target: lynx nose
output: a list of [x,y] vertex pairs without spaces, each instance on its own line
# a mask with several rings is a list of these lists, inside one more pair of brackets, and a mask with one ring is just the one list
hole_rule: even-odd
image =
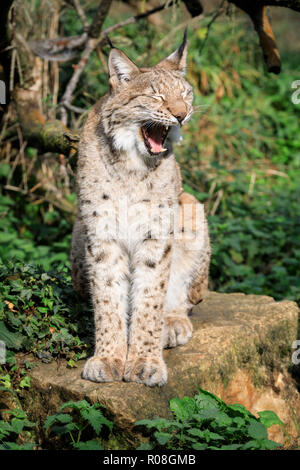
[[184,120],[187,114],[186,112],[179,112],[179,113],[175,115],[175,116],[179,122],[180,123]]
[[167,109],[178,121],[181,125],[181,123],[185,118],[187,114],[187,109],[185,103],[181,101],[178,101],[178,102],[170,104],[169,105]]

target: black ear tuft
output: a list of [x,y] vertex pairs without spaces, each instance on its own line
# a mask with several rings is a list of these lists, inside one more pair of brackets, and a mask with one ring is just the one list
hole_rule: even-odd
[[177,49],[165,59],[159,62],[156,67],[169,69],[178,71],[183,75],[185,75],[187,55],[187,28],[185,28],[185,29],[182,42],[178,49]]
[[111,49],[115,48],[112,43],[108,35],[105,36],[107,42]]
[[184,31],[183,41],[182,42],[178,50],[179,59],[180,58],[181,58],[184,52],[186,46],[187,40],[187,35],[188,27],[186,27]]

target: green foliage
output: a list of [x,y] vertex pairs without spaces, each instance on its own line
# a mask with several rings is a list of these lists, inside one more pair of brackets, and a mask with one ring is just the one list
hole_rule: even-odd
[[300,203],[297,189],[299,185],[298,176],[292,177],[292,170],[289,174],[289,185],[284,178],[271,188],[267,186],[267,182],[261,177],[257,183],[256,191],[254,196],[248,194],[249,180],[245,175],[240,175],[239,180],[228,184],[224,183],[218,187],[224,188],[224,195],[217,215],[209,216],[209,223],[213,249],[211,268],[214,289],[223,292],[234,292],[239,291],[248,294],[260,294],[269,295],[279,299],[287,298],[300,302],[300,275],[299,271],[300,261]]
[[[103,405],[97,404],[90,405],[86,400],[75,402],[72,400],[63,404],[55,415],[49,416],[45,419],[44,427],[48,434],[51,433],[60,436],[67,434],[69,438],[65,443],[66,448],[73,448],[79,450],[102,450],[103,448],[99,441],[94,439],[82,440],[83,433],[88,433],[88,431],[92,431],[93,435],[99,436],[104,426],[111,432],[113,427],[113,422],[104,417],[100,409]],[[74,413],[61,412],[66,409],[70,409]]]
[[[40,267],[9,262],[5,265],[0,265],[0,339],[6,343],[6,362],[0,368],[0,391],[11,394],[17,402],[23,390],[30,394],[30,377],[28,373],[33,366],[32,355],[44,362],[49,362],[54,358],[66,358],[70,367],[74,367],[79,359],[85,358],[88,354],[87,343],[91,347],[93,342],[91,338],[93,330],[92,316],[89,311],[89,306],[78,298],[72,287],[70,274],[67,268],[59,270],[55,273],[47,272]],[[23,449],[32,448],[34,444],[18,442],[26,437],[26,430],[29,425],[24,417],[18,416],[18,420],[23,418],[25,431],[16,432],[17,428],[13,426],[22,424],[14,420],[8,423],[3,419],[0,423],[0,428],[7,433],[3,438],[3,448]],[[82,412],[97,430],[98,420],[97,413],[87,407]],[[31,360],[22,359],[17,355],[21,352],[30,353]]]
[[266,411],[259,413],[258,419],[240,404],[227,405],[219,398],[205,390],[199,389],[199,393],[192,398],[186,397],[181,399],[175,398],[170,401],[170,409],[173,415],[173,419],[169,420],[161,418],[155,418],[151,420],[144,419],[136,422],[134,426],[142,426],[150,431],[150,439],[139,447],[140,450],[165,448],[169,449],[222,450],[264,450],[277,448],[279,444],[268,439],[267,428],[275,424],[284,425],[273,411]]
[[0,236],[0,261],[7,262],[13,259],[42,264],[47,271],[52,267],[54,263],[67,263],[69,256],[69,248],[71,228],[70,223],[56,210],[50,210],[44,215],[39,207],[31,204],[28,198],[21,195],[7,196],[0,193],[0,215],[1,219]]
[[36,425],[27,419],[27,415],[24,411],[16,408],[15,409],[2,412],[3,416],[7,418],[0,420],[0,450],[30,450],[34,449],[35,445],[32,441],[31,432]]
[[93,327],[92,316],[89,312],[89,307],[79,299],[72,287],[70,274],[67,267],[55,273],[46,272],[39,266],[8,263],[0,266],[0,339],[4,341],[9,350],[17,351],[21,349],[34,354],[44,362],[50,361],[52,357],[60,356],[73,361],[86,357],[87,351],[86,341],[91,342],[88,336],[92,335]]

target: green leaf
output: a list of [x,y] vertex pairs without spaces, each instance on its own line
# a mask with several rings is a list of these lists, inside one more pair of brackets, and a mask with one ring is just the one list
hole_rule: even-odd
[[220,411],[216,414],[215,418],[214,423],[221,427],[227,427],[231,425],[233,420],[225,413]]
[[172,434],[161,432],[155,432],[154,435],[156,439],[160,445],[164,445],[172,438]]
[[170,400],[170,408],[178,420],[179,419],[180,421],[184,421],[188,419],[191,419],[196,410],[196,405],[194,399],[187,397],[181,398],[183,399],[175,398]]
[[152,420],[146,419],[140,420],[135,422],[134,426],[144,426],[148,428],[149,429],[155,428],[159,430],[160,430],[163,428],[168,428],[170,424],[171,423],[167,420],[163,418],[157,418],[157,417]]
[[225,438],[219,434],[212,432],[207,429],[204,432],[204,436],[207,442],[209,442],[211,440],[225,440]]
[[204,410],[209,409],[213,409],[218,410],[220,406],[224,405],[223,404],[222,400],[221,400],[212,393],[206,391],[200,388],[198,394],[194,397],[197,407],[197,409],[201,411]]
[[44,428],[45,428],[47,432],[49,428],[56,422],[64,423],[68,423],[72,422],[72,418],[73,419],[71,415],[67,413],[60,413],[50,416],[47,417],[44,423]]
[[79,450],[103,450],[103,448],[101,444],[98,441],[94,440],[90,440],[85,442],[80,442],[73,444],[73,447]]
[[279,418],[275,412],[269,410],[265,410],[267,411],[258,412],[259,418],[260,416],[259,421],[267,428],[274,425],[284,425],[284,424]]
[[279,447],[282,447],[282,445],[278,443],[268,439],[261,441],[261,445],[260,448],[264,450],[273,450]]
[[23,430],[25,424],[25,420],[24,419],[14,418],[11,421],[12,430],[17,434],[21,434]]
[[61,405],[59,409],[60,411],[66,408],[72,408],[78,410],[80,410],[91,407],[90,406],[90,404],[85,400],[83,400],[75,402],[72,400],[71,400]]
[[208,445],[205,443],[193,443],[192,446],[193,449],[196,450],[203,450],[207,449]]
[[86,419],[93,428],[97,435],[100,433],[103,424],[107,427],[112,431],[113,423],[104,417],[100,410],[98,410],[90,406],[89,408],[80,410],[80,413],[83,418]]
[[0,420],[0,439],[2,439],[7,436],[12,432],[13,432],[13,429],[10,423],[6,422],[7,421]]
[[0,177],[8,177],[9,174],[11,170],[11,166],[7,163],[1,163],[0,166]]
[[9,331],[3,321],[0,321],[0,340],[4,342],[5,343],[7,348],[10,348],[18,350],[21,349],[23,341],[25,337],[19,333],[14,333]]
[[252,450],[259,449],[260,447],[260,443],[256,440],[251,440],[249,441],[243,445],[242,444],[241,450]]
[[139,447],[138,446],[136,450],[151,450],[153,449],[153,445],[149,442],[146,442],[142,443]]
[[233,404],[231,405],[227,405],[227,409],[230,413],[229,414],[233,416],[250,417],[256,418],[255,417],[255,416],[248,411],[243,405],[239,404]]
[[80,426],[76,423],[71,422],[64,425],[54,425],[51,429],[51,431],[55,434],[60,435],[69,433],[73,431],[78,431],[80,428]]
[[197,428],[190,428],[192,429],[188,429],[187,432],[192,435],[200,438],[204,438],[204,431]]
[[259,440],[266,439],[268,438],[268,434],[266,428],[262,423],[258,422],[253,422],[248,426],[247,430],[248,434],[253,438]]
[[222,445],[220,448],[220,450],[236,450],[241,448],[241,444],[230,444],[228,445]]
[[23,378],[20,382],[20,388],[29,388],[31,383],[30,376],[27,376]]
[[1,444],[0,445],[0,450],[33,450],[33,449],[36,445],[37,444],[31,443],[27,443],[20,445],[17,444],[13,442],[5,442]]

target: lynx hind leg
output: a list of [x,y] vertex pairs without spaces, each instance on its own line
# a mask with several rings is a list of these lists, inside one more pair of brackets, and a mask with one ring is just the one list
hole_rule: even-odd
[[183,193],[179,199],[180,210],[178,221],[178,233],[182,235],[178,237],[174,241],[172,256],[171,270],[165,306],[164,347],[173,347],[184,344],[191,338],[193,329],[191,322],[187,315],[192,306],[200,302],[204,296],[207,285],[210,254],[210,248],[207,224],[204,213],[203,205],[198,202],[191,194]]
[[88,278],[86,267],[85,248],[84,235],[82,226],[78,219],[77,219],[74,226],[72,237],[72,242],[70,258],[73,288],[80,296],[85,297],[89,293]]
[[205,297],[207,293],[208,289],[208,264],[207,262],[207,266],[203,267],[203,269],[196,273],[189,287],[188,294],[188,300],[192,303],[190,304],[196,305],[202,301]]
[[[207,293],[210,257],[211,253],[210,244],[207,221],[204,212],[203,205],[193,196],[187,193],[183,193],[179,198],[179,204],[182,208],[182,216],[180,220],[182,226],[183,234],[188,235],[182,239],[185,249],[188,248],[189,239],[189,235],[195,233],[196,246],[195,255],[196,262],[191,277],[191,282],[188,289],[188,299],[191,304],[195,305],[202,301]],[[193,252],[195,247],[193,237],[191,237],[192,243],[191,251]],[[187,207],[188,209],[188,215],[185,214]]]

